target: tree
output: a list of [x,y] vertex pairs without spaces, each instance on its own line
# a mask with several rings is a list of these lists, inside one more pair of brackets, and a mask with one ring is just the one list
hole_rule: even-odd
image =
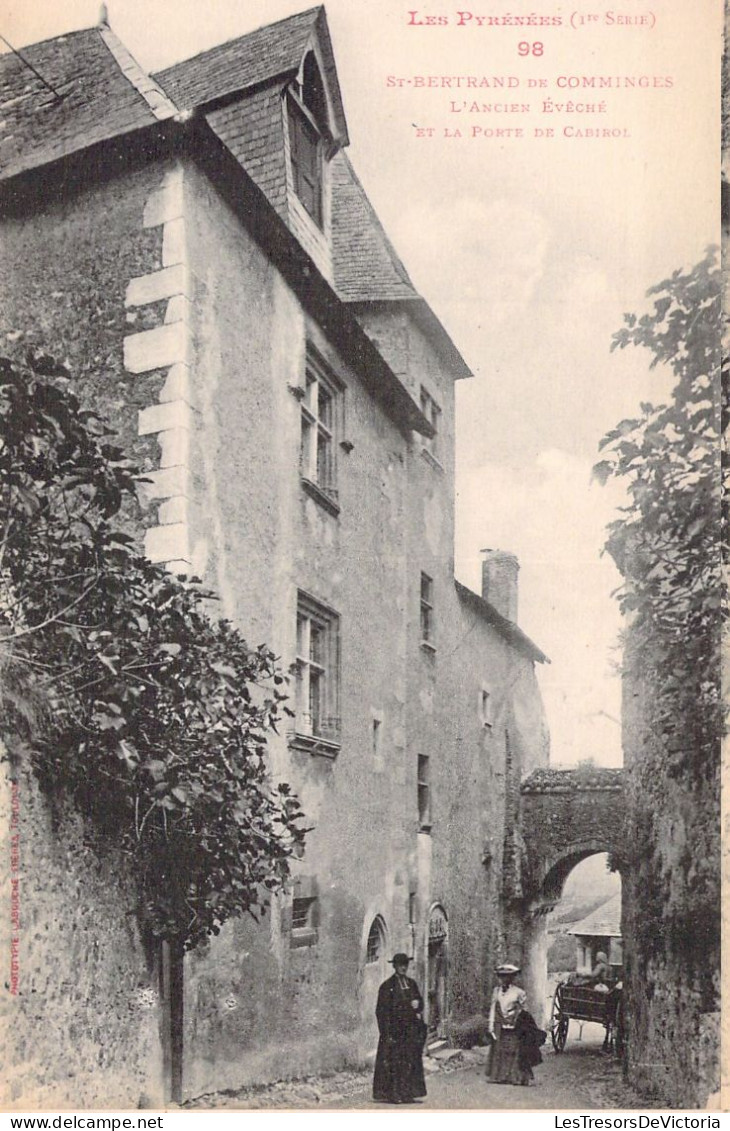
[[670,770],[676,774],[688,769],[700,776],[717,773],[717,745],[722,732],[719,656],[722,591],[719,346],[721,321],[720,274],[716,251],[711,248],[690,273],[675,272],[648,292],[654,299],[653,310],[641,317],[625,315],[625,326],[614,335],[612,349],[639,346],[652,352],[651,366],[668,365],[677,379],[669,405],[641,404],[641,416],[623,421],[601,441],[605,459],[594,468],[599,480],[620,476],[627,486],[629,501],[610,528],[606,547],[625,579],[620,595],[621,610],[630,617],[632,649],[626,660],[652,684],[653,723],[662,739]]
[[609,530],[606,547],[624,578],[619,598],[625,616],[624,673],[628,712],[624,722],[627,759],[625,846],[622,858],[626,1006],[629,1026],[628,1067],[638,1086],[655,1086],[650,1061],[670,1061],[676,1080],[669,1091],[692,1102],[697,1088],[692,1059],[703,1017],[717,1010],[720,979],[720,743],[724,723],[720,679],[720,639],[722,604],[721,426],[720,381],[721,279],[716,252],[712,248],[690,272],[677,271],[649,291],[654,307],[644,316],[626,315],[624,327],[614,336],[612,349],[638,346],[651,352],[651,365],[668,365],[676,379],[668,405],[642,404],[640,417],[623,421],[601,442],[605,458],[595,468],[599,480],[616,475],[626,484],[629,501]]
[[[255,917],[265,908],[267,895],[286,882],[289,858],[303,845],[302,811],[287,784],[271,785],[266,762],[267,735],[277,727],[285,708],[284,678],[267,646],[250,647],[230,622],[210,618],[212,596],[194,579],[175,577],[140,554],[132,530],[139,530],[138,471],[113,443],[104,422],[81,406],[64,367],[36,352],[21,363],[0,357],[0,655],[5,693],[5,727],[25,727],[36,775],[50,792],[71,799],[98,836],[112,839],[128,858],[138,884],[141,919],[152,935],[191,947],[231,917],[247,912]],[[33,698],[40,725],[31,727],[16,707],[21,698]],[[24,697],[11,693],[22,683]]]

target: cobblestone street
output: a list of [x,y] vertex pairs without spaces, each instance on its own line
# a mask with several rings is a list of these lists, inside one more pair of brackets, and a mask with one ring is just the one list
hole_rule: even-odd
[[[427,1109],[438,1110],[553,1110],[557,1111],[628,1110],[659,1108],[663,1105],[643,1099],[624,1084],[619,1061],[601,1052],[603,1029],[587,1023],[580,1041],[575,1025],[564,1054],[556,1055],[548,1042],[543,1051],[544,1062],[536,1071],[536,1086],[524,1088],[488,1083],[484,1073],[484,1050],[445,1050],[425,1060],[428,1095],[422,1103],[404,1106],[403,1110]],[[280,1083],[266,1088],[244,1090],[235,1094],[202,1097],[185,1106],[189,1108],[230,1109],[357,1109],[390,1110],[387,1106],[371,1101],[371,1073],[350,1071],[327,1077]]]

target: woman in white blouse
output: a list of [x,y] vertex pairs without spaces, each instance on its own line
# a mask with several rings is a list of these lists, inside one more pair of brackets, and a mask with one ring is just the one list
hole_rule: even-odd
[[519,1065],[519,1054],[520,1046],[516,1029],[518,1020],[526,1005],[526,995],[524,990],[515,984],[514,980],[520,968],[511,964],[502,964],[495,969],[500,983],[493,991],[489,1018],[489,1029],[493,1042],[489,1077],[493,1082],[526,1085],[530,1083],[532,1071]]

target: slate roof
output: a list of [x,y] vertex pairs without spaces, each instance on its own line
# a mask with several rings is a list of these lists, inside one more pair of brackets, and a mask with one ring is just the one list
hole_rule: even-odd
[[332,161],[332,231],[335,286],[341,298],[350,302],[391,301],[415,299],[419,297],[404,266],[388,238],[346,154],[339,152]]
[[568,933],[575,936],[594,937],[621,937],[621,894],[617,893],[578,923],[574,924]]
[[456,379],[473,376],[471,371],[438,318],[415,288],[398,254],[389,239],[347,155],[340,150],[332,161],[332,252],[335,288],[343,301],[356,305],[383,302],[407,302],[409,314],[438,348]]
[[287,170],[282,125],[281,98],[282,83],[274,83],[248,92],[245,96],[245,112],[240,100],[213,109],[204,114],[207,122],[262,191],[283,219],[287,220]]
[[[144,73],[106,23],[23,48],[22,55],[58,93],[58,98],[16,54],[0,55],[0,180],[39,167],[98,143],[141,129],[185,109],[197,108],[286,220],[286,171],[279,112],[273,116],[270,101],[297,73],[308,48],[316,42],[330,99],[334,140],[340,148],[349,142],[334,58],[324,7],[317,6],[239,37],[151,76]],[[348,304],[407,301],[413,317],[439,347],[457,378],[471,373],[436,316],[416,292],[348,159],[340,150],[332,160],[333,189],[332,248],[335,288],[340,298]]]
[[458,597],[466,604],[470,605],[488,623],[513,646],[531,659],[543,663],[550,663],[549,659],[517,625],[504,616],[488,601],[461,583],[455,580],[455,586]]
[[297,72],[310,39],[320,9],[316,7],[238,37],[171,66],[155,74],[155,78],[179,106],[188,107],[199,106],[228,94],[287,73]]
[[318,36],[324,59],[325,77],[333,97],[336,132],[341,144],[347,144],[347,132],[333,53],[324,8],[317,6],[251,32],[162,70],[153,76],[181,108],[199,107],[280,77],[293,77],[298,71],[305,53],[314,35]]
[[[175,109],[161,93],[154,99],[155,85],[138,69],[128,75],[120,68],[134,63],[128,53],[105,25],[68,34],[23,48],[21,54],[58,93],[58,98],[16,54],[9,52],[0,56],[0,177],[4,178],[42,165],[80,149],[144,126],[175,113]],[[144,94],[134,82],[145,77]]]

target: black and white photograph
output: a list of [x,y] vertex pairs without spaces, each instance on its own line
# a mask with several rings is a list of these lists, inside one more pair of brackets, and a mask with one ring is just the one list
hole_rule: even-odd
[[2,1112],[134,1112],[133,1128],[231,1112],[705,1113],[696,1127],[719,1128],[724,1099],[721,1048],[721,804],[723,548],[721,439],[722,245],[730,220],[723,170],[723,11],[719,0],[543,0],[537,5],[335,0],[309,8],[299,0],[5,0],[0,7],[0,754],[2,758]]

